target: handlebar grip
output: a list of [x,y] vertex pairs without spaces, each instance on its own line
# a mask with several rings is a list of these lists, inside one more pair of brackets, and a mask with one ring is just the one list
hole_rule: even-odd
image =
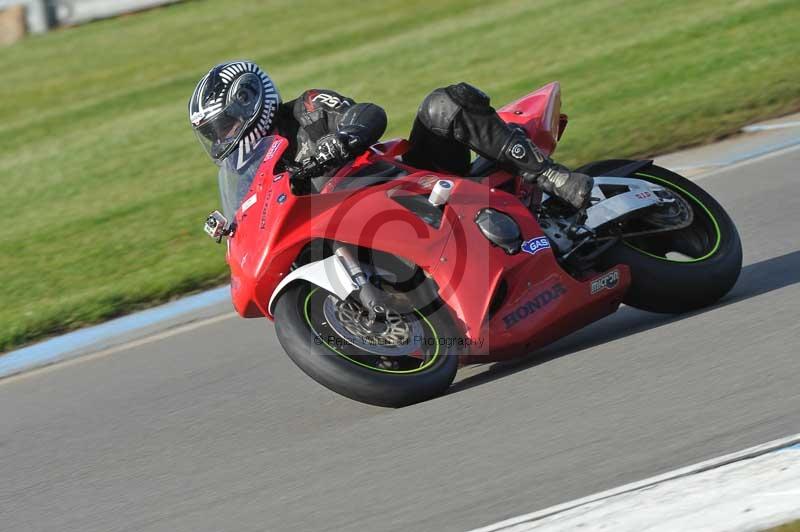
[[288,168],[295,178],[306,178],[318,173],[322,170],[322,165],[315,157],[310,157],[300,162],[299,164]]

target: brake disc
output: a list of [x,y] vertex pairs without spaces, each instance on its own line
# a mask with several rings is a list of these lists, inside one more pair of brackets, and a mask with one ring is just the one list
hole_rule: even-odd
[[402,315],[388,308],[373,325],[368,325],[366,321],[366,310],[358,303],[351,300],[340,300],[330,294],[325,300],[323,306],[323,313],[329,325],[340,337],[358,348],[373,354],[383,356],[407,356],[418,353],[423,346],[423,330],[418,319],[409,320],[407,316]]

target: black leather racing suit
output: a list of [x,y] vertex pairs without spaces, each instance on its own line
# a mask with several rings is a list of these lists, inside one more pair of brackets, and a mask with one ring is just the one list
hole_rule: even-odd
[[311,89],[306,91],[297,98],[281,104],[276,114],[276,126],[278,133],[290,140],[290,146],[284,157],[299,162],[316,155],[318,141],[327,135],[334,133],[345,133],[358,139],[359,145],[353,146],[353,150],[365,148],[378,141],[385,130],[387,121],[385,111],[380,107],[371,103],[358,103],[332,90]]
[[[414,124],[410,138],[413,148],[406,158],[409,162],[421,168],[459,173],[465,173],[469,164],[469,146],[504,142],[503,133],[508,136],[507,126],[497,117],[502,130],[498,135],[494,122],[485,120],[495,113],[488,105],[488,96],[484,102],[470,102],[469,97],[465,101],[466,105],[454,104],[463,111],[456,116],[444,116],[440,108],[448,106],[447,89],[436,89],[424,100]],[[317,141],[330,134],[345,130],[355,131],[361,138],[362,147],[366,147],[378,141],[386,127],[386,114],[379,106],[369,103],[359,103],[334,91],[325,89],[312,89],[306,91],[297,98],[283,103],[277,111],[276,122],[277,132],[291,141],[284,158],[299,163],[317,154]],[[478,125],[470,132],[461,132],[462,127],[454,128],[449,122],[457,119],[462,121],[471,119],[474,123],[477,119]],[[475,150],[486,156],[500,149],[493,149]]]
[[[574,173],[548,159],[522,132],[503,121],[491,106],[489,96],[465,82],[434,90],[425,98],[418,111],[410,136],[411,150],[403,157],[407,163],[419,168],[449,172],[458,175],[466,175],[469,169],[471,149],[485,157],[517,170],[525,179],[536,182],[546,191],[564,198],[578,208],[588,200],[592,185],[590,177]],[[385,130],[387,119],[383,109],[372,103],[358,103],[333,91],[313,89],[305,92],[296,99],[282,104],[278,110],[276,124],[278,132],[292,142],[286,157],[298,162],[317,155],[319,141],[331,135],[342,135],[347,138],[349,156],[357,154],[378,140]],[[313,185],[319,190],[321,181]]]

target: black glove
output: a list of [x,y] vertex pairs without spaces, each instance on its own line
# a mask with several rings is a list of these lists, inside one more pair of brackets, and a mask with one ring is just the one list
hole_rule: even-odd
[[321,137],[317,143],[317,152],[315,157],[318,163],[322,165],[342,164],[348,160],[351,156],[346,137],[338,133],[332,133]]

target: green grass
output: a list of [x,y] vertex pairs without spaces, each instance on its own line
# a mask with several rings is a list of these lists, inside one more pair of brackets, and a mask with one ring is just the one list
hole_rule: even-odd
[[772,528],[764,532],[800,532],[800,520],[799,520],[788,523]]
[[198,79],[216,61],[244,57],[257,61],[272,74],[287,99],[310,87],[326,87],[383,105],[389,111],[391,136],[404,135],[421,100],[430,89],[464,79],[488,91],[499,105],[554,79],[562,81],[564,109],[572,118],[558,157],[570,165],[604,157],[651,154],[719,137],[756,118],[777,115],[800,107],[800,4],[796,1],[677,0],[499,1],[458,0],[302,1],[199,0],[37,37],[0,50],[0,171],[5,219],[0,237],[0,351],[226,281],[225,251],[202,234],[202,219],[217,206],[213,165],[205,157],[187,125],[186,101]]

